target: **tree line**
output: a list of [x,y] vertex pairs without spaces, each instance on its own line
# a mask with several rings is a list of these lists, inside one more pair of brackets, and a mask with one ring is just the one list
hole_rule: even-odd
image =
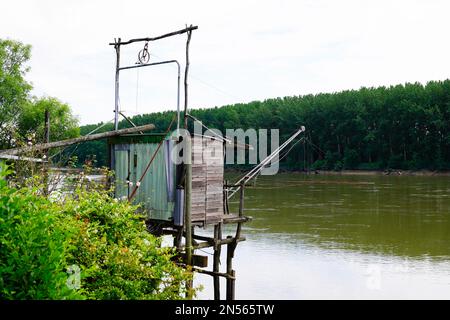
[[32,84],[26,80],[26,75],[29,70],[27,63],[31,56],[31,46],[21,43],[20,41],[0,39],[0,149],[4,149],[23,146],[24,144],[33,143],[44,142],[45,132],[45,113],[47,112],[51,120],[49,129],[53,141],[79,136],[79,131],[78,120],[72,113],[70,106],[53,97],[36,97],[31,94]]
[[[208,108],[191,110],[191,114],[202,121],[206,126],[220,130],[240,128],[244,129],[279,128],[282,141],[302,125],[306,126],[307,131],[280,164],[283,169],[292,170],[324,169],[329,170],[354,169],[411,169],[450,170],[450,79],[442,81],[430,81],[424,85],[420,83],[409,83],[389,87],[363,88],[356,90],[279,98]],[[0,149],[9,148],[44,141],[44,113],[48,113],[51,119],[50,140],[54,141],[88,134],[103,124],[86,125],[79,127],[77,118],[73,116],[70,106],[52,97],[36,97],[31,95],[32,86],[25,78],[29,69],[26,65],[31,55],[31,47],[15,40],[0,40]],[[80,164],[95,157],[97,166],[108,165],[107,141],[94,141],[65,149],[63,154],[66,158],[76,155]],[[172,119],[174,111],[167,111],[135,116],[130,119],[137,125],[152,123],[156,126],[155,132],[164,132]],[[108,123],[95,132],[113,130],[113,125]],[[120,124],[121,128],[131,126],[124,119]]]
[[[191,110],[191,114],[210,128],[216,128],[224,132],[228,128],[280,129],[280,141],[285,140],[298,128],[303,124],[307,129],[301,141],[294,146],[290,152],[281,162],[281,167],[288,170],[324,169],[329,170],[354,169],[371,170],[390,169],[404,169],[415,170],[419,169],[442,170],[450,170],[450,79],[442,81],[430,81],[424,85],[420,83],[409,83],[387,87],[364,88],[333,93],[326,93],[270,99],[210,108]],[[96,154],[97,165],[107,165],[107,146],[105,141],[96,141],[80,145],[75,152],[82,162]],[[173,112],[167,111],[135,116],[131,120],[137,125],[152,123],[156,125],[156,131],[164,132],[173,116]],[[80,134],[87,134],[102,124],[80,126]],[[106,124],[100,131],[112,130],[112,124]],[[119,126],[126,127],[131,126],[127,121],[122,121]]]

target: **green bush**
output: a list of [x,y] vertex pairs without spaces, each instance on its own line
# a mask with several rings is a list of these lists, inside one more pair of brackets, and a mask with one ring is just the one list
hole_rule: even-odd
[[[51,201],[43,196],[38,195],[35,189],[16,189],[9,187],[3,177],[7,172],[3,166],[0,172],[0,299],[181,299],[186,295],[184,282],[193,276],[173,262],[174,251],[170,248],[162,248],[160,239],[148,233],[143,219],[135,213],[136,207],[111,198],[108,193],[99,189],[89,190],[80,187],[72,194],[65,197],[64,201]],[[79,269],[79,281],[76,277]]]
[[[58,214],[57,207],[44,198],[36,196],[28,190],[17,190],[8,188],[4,179],[0,175],[0,298],[5,299],[48,299],[81,298],[78,293],[68,288],[66,284],[67,276],[65,269],[67,262],[67,257],[70,247],[70,239],[64,229],[57,226]],[[7,173],[3,166],[2,172]]]

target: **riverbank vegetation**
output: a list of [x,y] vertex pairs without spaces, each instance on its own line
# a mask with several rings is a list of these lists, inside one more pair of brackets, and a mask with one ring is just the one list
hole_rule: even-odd
[[[84,166],[85,171],[69,182],[71,190],[50,190],[50,177],[48,165],[25,161],[15,161],[14,171],[0,160],[0,299],[182,299],[187,295],[185,283],[192,280],[192,274],[176,264],[174,249],[161,247],[161,238],[151,235],[147,230],[144,217],[138,214],[138,208],[127,201],[120,201],[112,197],[113,191],[85,178],[90,166]],[[50,142],[75,137],[80,134],[78,122],[68,105],[52,97],[36,97],[29,94],[33,86],[24,78],[28,70],[26,64],[31,54],[31,47],[17,41],[0,39],[0,150],[45,142],[46,129],[50,130]],[[76,166],[73,155],[65,157],[60,156],[60,165]],[[26,155],[32,158],[59,155],[58,150],[49,150],[47,155],[43,153]],[[45,116],[50,118],[49,128],[45,128]],[[62,182],[56,176],[55,184]]]
[[193,276],[172,261],[175,253],[173,249],[161,247],[161,240],[147,232],[143,217],[136,214],[136,207],[131,205],[126,201],[119,201],[111,197],[108,191],[99,186],[76,183],[77,187],[73,192],[57,197],[45,197],[42,191],[43,187],[35,183],[40,179],[33,178],[26,187],[17,188],[8,183],[4,176],[14,174],[6,166],[0,163],[0,299],[181,299],[186,295],[184,283]]
[[51,120],[50,123],[51,141],[55,141],[63,139],[75,137],[79,135],[78,119],[73,115],[69,105],[53,97],[38,97],[31,95],[32,85],[26,79],[26,75],[30,68],[26,66],[31,56],[31,46],[22,43],[14,40],[4,40],[0,39],[0,149],[3,149],[22,146],[29,143],[44,142],[45,136],[45,113],[47,112]]
[[[285,139],[302,125],[306,126],[305,142],[296,145],[281,163],[281,167],[290,170],[318,169],[329,170],[356,169],[368,170],[393,169],[415,170],[419,169],[440,170],[450,170],[450,80],[443,81],[431,81],[424,85],[417,83],[410,83],[388,87],[364,88],[333,93],[277,98],[205,109],[195,109],[190,112],[208,127],[220,129],[223,133],[228,128],[269,128],[280,128],[280,140]],[[107,159],[106,141],[95,141],[80,146],[77,151],[78,157],[83,160],[95,153],[99,164],[104,165]],[[131,120],[138,125],[152,123],[156,125],[158,131],[164,131],[171,119],[173,112],[160,112],[136,116]],[[86,134],[99,125],[80,126],[80,134]],[[112,125],[104,125],[103,130],[112,130]],[[124,121],[120,125],[125,127],[130,125]]]
[[[194,109],[190,112],[208,127],[219,129],[224,133],[227,128],[280,129],[280,139],[284,140],[303,124],[307,129],[302,143],[298,143],[280,163],[281,168],[288,170],[331,170],[354,169],[371,170],[392,169],[415,170],[421,169],[436,170],[450,170],[450,80],[431,81],[426,84],[412,83],[387,87],[367,88],[339,92],[277,98],[204,109]],[[114,129],[111,123],[79,126],[68,105],[52,97],[34,97],[30,95],[31,85],[25,78],[28,69],[26,65],[31,53],[31,47],[12,40],[0,40],[0,149],[44,141],[44,115],[47,110],[51,117],[50,140],[54,141],[88,134],[94,130],[98,133]],[[98,166],[107,165],[107,146],[105,140],[90,142],[67,148],[64,153],[66,160],[75,154],[82,163],[93,158]],[[174,112],[158,112],[153,114],[140,115],[130,118],[137,125],[152,123],[156,125],[156,131],[165,132]],[[120,127],[130,127],[129,123],[125,120],[120,123]]]

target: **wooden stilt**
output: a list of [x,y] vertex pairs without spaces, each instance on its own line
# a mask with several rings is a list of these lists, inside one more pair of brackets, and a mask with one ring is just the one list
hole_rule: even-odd
[[[191,203],[192,181],[192,165],[189,161],[189,163],[185,163],[186,170],[185,179],[185,215],[184,219],[185,235],[186,242],[185,246],[186,258],[186,262],[188,269],[192,267],[193,241],[192,236],[192,227],[191,210],[192,206]],[[192,299],[192,295],[193,281],[189,280],[186,283],[187,291],[188,289],[187,296],[188,300]],[[191,154],[191,142],[189,137],[186,137],[186,147],[184,151],[188,154],[188,157],[192,157]]]
[[[241,183],[240,192],[239,211],[239,218],[241,218],[243,217],[244,209],[244,193],[245,183],[243,182]],[[241,234],[242,224],[242,222],[238,222],[235,239],[239,239]],[[235,248],[237,245],[237,241],[235,244]]]
[[[220,223],[216,225],[215,224],[214,231],[214,251],[213,272],[215,273],[219,273],[220,265],[221,246],[217,240],[221,241],[222,233],[222,224]],[[220,300],[220,279],[218,275],[214,275],[213,282],[214,280],[214,300]]]
[[[186,236],[186,244],[185,248],[186,252],[186,260],[188,268],[192,267],[192,256],[193,252],[192,233],[192,220],[191,216],[192,202],[192,154],[191,137],[189,136],[183,138],[186,139],[186,150],[182,151],[187,153],[188,161],[184,164],[186,169],[185,178],[185,221],[184,221]],[[189,46],[192,32],[190,29],[187,33],[186,52],[185,77],[184,78],[184,92],[185,96],[184,103],[184,126],[187,131],[188,129],[188,119],[187,115],[188,109],[188,81],[187,83],[189,67]],[[186,285],[188,290],[187,298],[191,300],[193,297],[192,295],[193,281],[187,281]]]
[[[227,280],[227,300],[235,300],[235,281],[236,277],[235,272],[233,269],[232,261],[234,257],[234,253],[238,243],[238,239],[240,239],[242,226],[242,222],[238,222],[235,237],[226,237],[232,241],[227,246],[227,271],[226,273],[230,276]],[[239,216],[240,218],[243,217],[244,207],[244,192],[245,182],[242,182],[240,188]]]
[[173,244],[175,248],[180,251],[182,246],[183,228],[178,229],[173,235],[174,236],[174,240]]
[[[232,277],[233,277],[234,272],[232,268],[232,260],[234,255],[235,243],[231,243],[227,245],[227,262],[226,269],[227,267],[226,273]],[[235,299],[234,298],[234,287],[235,279],[231,278],[227,278],[226,283],[226,300],[230,301]],[[228,238],[232,238],[231,235],[230,237],[226,237]]]
[[[45,121],[44,125],[45,129],[45,142],[47,145],[50,141],[50,115],[49,110],[45,110],[45,114],[44,115]],[[44,162],[43,166],[44,188],[44,194],[47,195],[50,193],[49,186],[48,181],[49,183],[49,175],[48,166]],[[44,155],[46,159],[47,161],[48,159],[48,150],[44,150]]]

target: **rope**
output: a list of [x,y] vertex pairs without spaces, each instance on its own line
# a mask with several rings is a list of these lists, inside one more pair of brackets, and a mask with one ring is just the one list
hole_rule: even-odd
[[[196,80],[206,86],[210,88],[215,90],[223,95],[228,96],[228,97],[238,101],[242,101],[245,100],[232,94],[218,87],[199,78],[194,75],[196,74],[192,74],[191,72],[190,77]],[[164,60],[162,57],[157,55],[153,53],[151,53],[150,56],[154,56],[154,57],[159,59]]]
[[[238,177],[237,181],[239,181],[246,177],[248,173],[248,171],[246,172],[242,175]],[[302,138],[298,140],[287,152],[291,151],[291,150],[295,145],[296,144],[303,139],[305,138]],[[291,136],[297,131],[291,131],[293,132],[289,135]],[[287,155],[285,154],[281,157],[285,157]],[[282,160],[283,159],[279,159],[278,161]]]
[[138,111],[138,106],[139,90],[139,68],[136,68],[136,89],[135,104],[136,114]]
[[282,154],[276,162],[270,163],[272,164],[276,164],[283,160],[296,145],[303,140],[305,140],[305,139],[303,136],[302,138],[297,140],[289,149]]
[[[136,185],[131,194],[128,198],[128,201],[131,202],[131,201],[134,197],[142,181],[151,165],[164,141],[164,139],[162,139],[158,145],[157,149],[156,149],[151,158],[144,171]],[[176,118],[176,116],[175,115],[172,119],[172,120],[164,135],[165,138],[170,131],[170,130]]]
[[261,161],[261,162],[248,172],[240,179],[233,185],[235,186],[230,188],[231,192],[228,196],[228,200],[243,186],[239,186],[242,182],[245,184],[259,174],[262,169],[267,165],[269,161],[272,161],[273,157],[278,154],[279,155],[281,151],[289,145],[300,133],[305,131],[305,128],[303,126],[298,130],[288,139],[280,146],[267,157]]
[[215,132],[216,131],[210,129],[210,128],[203,124],[203,122],[199,120],[195,117],[192,115],[188,113],[187,116],[191,118],[195,121],[196,121],[201,124],[202,127],[208,130],[212,133],[218,138],[222,140],[222,142],[226,142],[229,143],[232,141],[228,139],[222,136],[221,136]]
[[311,146],[312,146],[322,153],[323,154],[325,154],[325,152],[316,145],[313,143],[312,142],[310,139],[307,139],[307,140]]

